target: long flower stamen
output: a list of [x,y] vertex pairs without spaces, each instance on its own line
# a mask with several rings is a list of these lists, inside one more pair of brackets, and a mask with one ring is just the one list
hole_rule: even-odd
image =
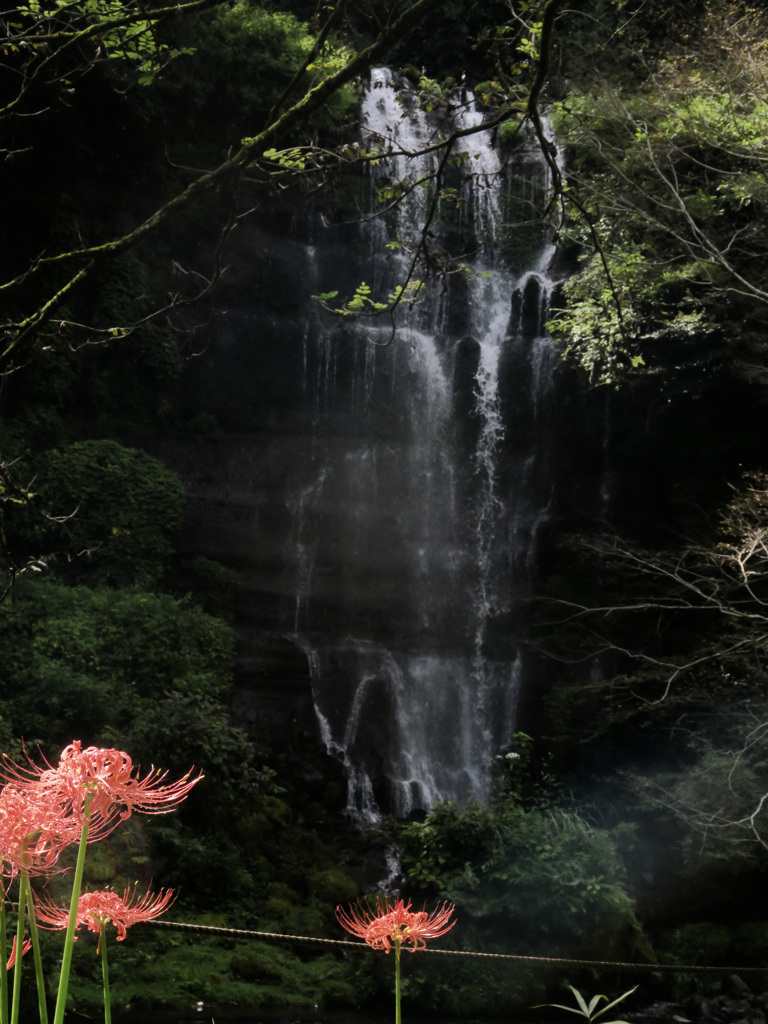
[[374,948],[388,952],[392,944],[410,946],[411,951],[425,947],[426,941],[444,934],[454,926],[455,922],[450,920],[455,906],[446,902],[429,914],[424,910],[412,912],[410,900],[407,904],[399,898],[391,904],[386,900],[374,908],[359,902],[347,911],[338,906],[336,913],[339,923],[349,932],[360,937]]

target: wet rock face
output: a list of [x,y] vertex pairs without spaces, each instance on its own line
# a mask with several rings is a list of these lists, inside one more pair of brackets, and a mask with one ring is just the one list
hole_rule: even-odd
[[[755,985],[750,985],[741,975],[733,974],[723,977],[702,971],[697,987],[703,987],[704,991],[696,991],[676,1002],[658,1001],[636,1012],[623,1014],[633,1024],[655,1024],[662,1021],[666,1024],[756,1024],[764,1024],[768,1015],[768,993],[755,990],[763,988],[763,977],[759,974],[750,972],[750,980],[755,979]],[[659,974],[654,979],[650,986],[663,990],[669,986],[669,977]]]
[[[556,383],[550,341],[541,331],[551,280],[546,269],[549,242],[541,232],[527,241],[530,270],[522,271],[505,256],[506,196],[520,188],[529,221],[532,197],[545,195],[544,172],[528,152],[517,171],[502,171],[489,137],[471,135],[471,168],[459,182],[464,196],[452,233],[477,252],[472,275],[435,284],[416,305],[402,305],[395,319],[333,318],[310,298],[324,291],[352,295],[361,281],[369,282],[375,300],[386,296],[408,271],[407,258],[386,248],[387,238],[412,238],[424,218],[428,193],[413,193],[390,222],[339,224],[284,206],[232,236],[224,315],[215,320],[205,352],[190,364],[184,387],[190,422],[204,413],[219,426],[207,435],[161,442],[158,453],[180,473],[190,496],[184,545],[237,569],[238,678],[232,713],[251,729],[264,754],[320,747],[343,768],[349,782],[348,813],[370,819],[382,812],[415,813],[440,799],[488,795],[492,755],[509,743],[515,727],[518,695],[531,670],[514,639],[535,574],[541,533],[555,514],[557,481],[550,424]],[[383,136],[397,124],[397,146],[418,149],[429,125],[415,109],[405,118],[390,85],[371,90],[363,114],[367,127]],[[430,170],[391,158],[385,170],[392,179]]]
[[306,654],[286,635],[262,635],[258,644],[251,652],[241,654],[239,661],[240,684],[234,694],[231,707],[232,715],[257,737],[262,738],[266,752],[282,739],[289,742],[294,752],[319,745],[320,738],[312,696]]
[[542,284],[537,276],[532,275],[517,288],[513,296],[512,307],[512,323],[523,337],[530,339],[539,336],[542,332],[542,313],[546,311],[545,299],[542,293]]

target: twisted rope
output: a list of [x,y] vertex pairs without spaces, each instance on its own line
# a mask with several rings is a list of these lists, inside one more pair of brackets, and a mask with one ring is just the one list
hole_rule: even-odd
[[[732,974],[755,973],[768,973],[768,967],[679,965],[648,963],[639,963],[536,956],[425,948],[419,951],[427,954],[517,961],[527,963],[552,964],[593,968],[608,968],[635,971],[682,973],[703,973],[708,972]],[[153,920],[145,922],[154,926],[211,933],[221,935],[326,945],[351,948],[360,951],[369,950],[369,946],[362,942],[320,938],[198,924]]]

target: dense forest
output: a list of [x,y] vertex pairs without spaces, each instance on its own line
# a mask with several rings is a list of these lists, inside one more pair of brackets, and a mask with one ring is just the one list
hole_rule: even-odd
[[[0,13],[1,294],[0,377],[0,745],[15,761],[38,749],[51,761],[72,739],[127,750],[135,762],[182,774],[195,764],[206,777],[175,816],[136,824],[94,853],[87,869],[92,884],[157,883],[179,889],[173,920],[312,937],[343,938],[333,911],[366,891],[388,847],[399,851],[399,890],[415,902],[454,901],[460,922],[443,945],[467,950],[650,963],[766,966],[768,911],[758,899],[766,873],[768,594],[768,12],[759,1],[593,0],[570,6],[555,0],[342,0],[334,6],[308,0],[194,0],[166,6],[138,0],[28,0]],[[204,401],[208,336],[227,320],[239,237],[310,209],[314,216],[354,223],[366,168],[383,157],[375,142],[360,145],[359,104],[372,65],[398,70],[421,109],[438,112],[473,91],[502,153],[513,153],[525,131],[549,163],[552,190],[546,213],[566,275],[548,313],[564,407],[583,428],[561,439],[571,498],[550,519],[520,638],[538,660],[540,685],[523,693],[518,732],[496,764],[496,793],[490,803],[444,803],[406,821],[386,820],[365,833],[344,817],[342,768],[317,743],[271,750],[233,704],[243,642],[240,566],[194,549],[185,484],[161,458],[167,440],[213,445],[230,429]],[[113,989],[122,1005],[178,1006],[196,1000],[248,1009],[388,1007],[391,974],[382,957],[144,928],[115,957]],[[594,973],[425,958],[408,962],[403,997],[414,1010],[480,1015],[543,1002],[567,982],[594,985]],[[410,276],[389,296],[341,283],[318,303],[329,318],[393,317],[430,281],[453,288],[465,254],[435,251],[428,222],[412,243]],[[98,962],[85,939],[80,945],[71,1005],[88,1012],[99,1002]],[[682,999],[701,987],[690,975],[644,975],[635,1000]],[[446,131],[429,217],[456,201],[446,166],[463,138]],[[604,457],[602,505],[583,496],[582,479],[596,475],[595,451]],[[273,302],[286,316],[309,285],[297,276]],[[405,180],[379,189],[381,207],[399,203],[414,186]],[[610,972],[598,984],[628,988],[639,979]],[[254,372],[281,354],[257,350]]]

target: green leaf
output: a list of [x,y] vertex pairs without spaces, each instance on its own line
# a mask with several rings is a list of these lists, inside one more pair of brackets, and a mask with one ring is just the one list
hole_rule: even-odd
[[[624,993],[613,1001],[607,1004],[596,1016],[597,1017],[611,1009],[619,1003],[635,992],[638,987],[637,985]],[[606,1024],[624,1024],[624,1022],[618,1022],[615,1021],[611,1022],[606,1022]]]
[[561,1004],[540,1004],[532,1008],[540,1008],[543,1006],[549,1006],[560,1009],[577,1014],[583,1016],[584,1014],[579,1009]]
[[578,989],[571,985],[568,986],[573,993],[579,1005],[584,1016],[585,1016],[589,1019],[591,1015],[591,1011],[588,1007],[584,999]]

